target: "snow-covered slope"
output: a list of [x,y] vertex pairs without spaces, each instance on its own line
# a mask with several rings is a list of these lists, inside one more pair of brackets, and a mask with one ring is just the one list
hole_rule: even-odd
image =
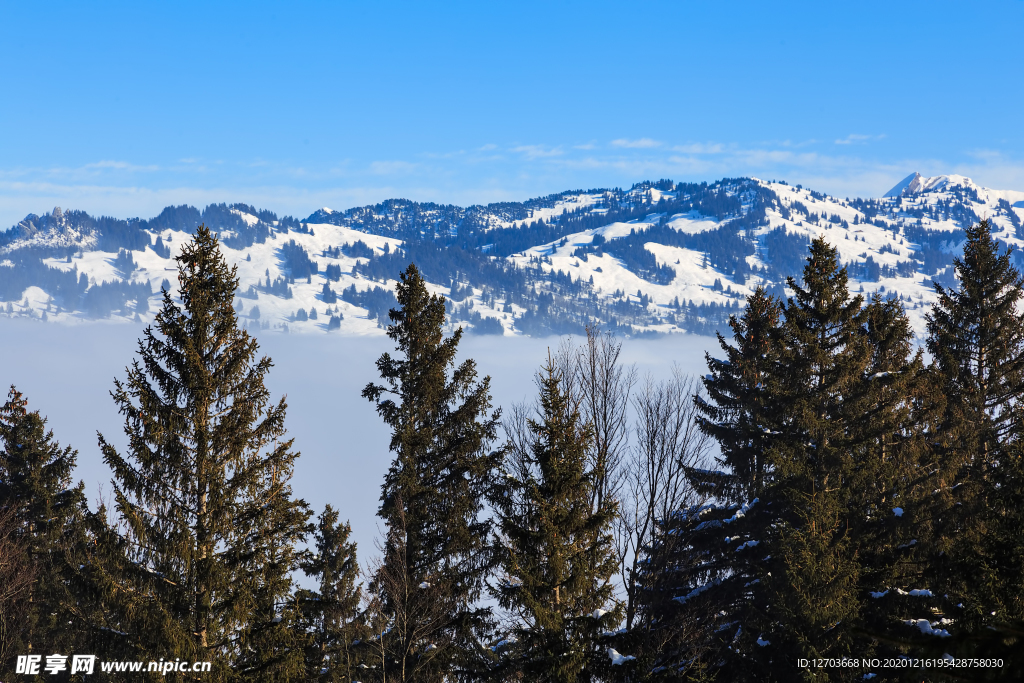
[[713,331],[742,308],[744,298],[760,284],[783,296],[785,276],[798,275],[809,240],[822,235],[837,248],[851,275],[851,291],[901,297],[918,332],[923,331],[925,311],[935,296],[933,282],[952,283],[952,258],[962,247],[963,227],[987,217],[993,224],[998,238],[1009,245],[1024,246],[1024,192],[990,190],[956,174],[926,178],[913,173],[879,200],[840,199],[797,186],[744,179],[697,185],[641,183],[629,190],[574,191],[526,202],[464,208],[397,200],[341,212],[322,208],[302,222],[241,205],[213,205],[201,214],[190,207],[171,207],[152,221],[115,221],[57,209],[42,216],[31,215],[0,238],[0,313],[75,324],[97,318],[126,321],[150,319],[159,302],[161,283],[174,293],[176,270],[173,258],[200,220],[218,230],[226,257],[237,265],[240,284],[237,307],[247,324],[280,331],[358,335],[380,334],[397,273],[410,258],[420,264],[434,291],[450,298],[451,321],[486,333],[535,334],[575,330],[592,321],[623,333]]

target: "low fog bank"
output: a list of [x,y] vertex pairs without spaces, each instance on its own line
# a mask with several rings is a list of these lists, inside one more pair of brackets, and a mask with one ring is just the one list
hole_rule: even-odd
[[[362,561],[375,554],[374,543],[378,530],[377,510],[382,479],[390,463],[389,434],[372,405],[359,395],[366,383],[379,380],[374,363],[383,351],[393,352],[394,344],[385,337],[353,337],[267,333],[259,337],[261,352],[275,361],[267,381],[273,400],[287,394],[288,409],[287,428],[300,453],[292,486],[296,496],[305,498],[317,512],[329,501],[345,520],[350,518]],[[13,384],[26,395],[30,407],[48,417],[56,439],[79,450],[76,479],[83,479],[91,502],[110,495],[110,474],[98,451],[96,431],[120,448],[124,447],[123,421],[109,395],[115,377],[124,379],[143,328],[135,325],[101,323],[71,326],[0,318],[0,382],[5,402],[8,387]],[[459,361],[473,357],[481,375],[490,375],[494,406],[508,406],[534,397],[533,377],[548,353],[558,348],[560,338],[494,337],[466,336],[460,346]],[[626,364],[635,363],[639,374],[666,375],[675,362],[687,373],[705,374],[704,351],[718,349],[716,339],[683,334],[655,339],[623,339],[622,358]]]

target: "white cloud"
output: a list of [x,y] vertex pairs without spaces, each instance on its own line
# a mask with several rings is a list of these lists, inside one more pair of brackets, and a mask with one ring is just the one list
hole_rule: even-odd
[[138,165],[123,161],[109,160],[102,160],[97,162],[86,164],[81,167],[81,170],[111,170],[135,172],[152,172],[162,170],[158,165]]
[[875,141],[883,139],[886,135],[873,135],[851,134],[844,138],[835,140],[834,144],[840,145],[861,144],[865,144],[871,141]]
[[513,147],[511,151],[519,153],[523,155],[529,160],[562,156],[564,152],[560,147],[547,147],[540,145],[521,145]]
[[724,152],[725,148],[722,144],[716,143],[690,143],[692,144],[678,145],[671,148],[672,151],[690,154],[720,154]]
[[655,148],[659,147],[663,144],[650,138],[642,138],[634,140],[622,138],[611,141],[611,145],[617,147],[635,149]]

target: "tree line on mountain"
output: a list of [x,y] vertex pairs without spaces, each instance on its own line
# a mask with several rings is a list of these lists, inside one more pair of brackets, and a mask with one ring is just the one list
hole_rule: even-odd
[[[1024,281],[984,221],[970,228],[954,287],[935,286],[939,300],[928,315],[927,360],[898,299],[853,295],[834,247],[816,239],[786,302],[758,288],[718,340],[724,357],[707,356],[709,373],[700,381],[678,373],[642,381],[619,360],[621,342],[593,330],[551,352],[537,376],[537,398],[502,415],[472,360],[455,361],[462,330],[445,337],[445,299],[429,293],[418,267],[410,264],[400,275],[387,331],[396,348],[376,362],[382,380],[362,390],[391,431],[393,461],[381,487],[381,555],[361,570],[349,527],[331,505],[316,516],[289,486],[297,454],[285,429],[286,403],[272,400],[263,382],[272,365],[241,325],[233,305],[238,279],[204,226],[178,255],[179,300],[164,290],[161,308],[111,395],[125,420],[126,450],[99,436],[100,448],[113,476],[111,498],[92,510],[73,474],[77,452],[59,445],[15,387],[0,411],[0,673],[10,674],[18,654],[91,653],[105,660],[211,661],[213,670],[196,681],[583,681],[1019,680],[1024,672],[1024,504],[1024,323],[1020,310]],[[947,670],[949,657],[1000,661],[999,666]],[[864,657],[896,662],[892,668],[864,666]],[[296,586],[301,571],[312,588]]]
[[[371,232],[402,237],[406,242],[400,250],[374,250],[361,241],[324,250],[324,256],[347,255],[367,260],[356,265],[355,273],[379,281],[390,280],[406,260],[417,262],[431,282],[457,281],[490,292],[526,310],[516,328],[528,334],[578,334],[591,318],[603,320],[606,328],[635,336],[641,328],[669,321],[690,332],[707,332],[725,323],[729,308],[713,302],[668,315],[662,310],[632,310],[619,317],[622,301],[596,302],[588,296],[594,288],[589,283],[542,266],[546,257],[535,257],[523,268],[498,259],[544,242],[565,243],[569,234],[662,212],[661,220],[621,238],[577,246],[573,253],[584,261],[592,254],[611,254],[626,268],[648,282],[665,285],[676,277],[670,263],[661,263],[645,246],[649,241],[703,252],[703,266],[717,268],[735,283],[745,283],[750,275],[759,275],[773,282],[768,291],[781,296],[786,275],[800,270],[808,238],[778,228],[754,238],[753,229],[764,226],[770,208],[793,220],[837,222],[838,215],[819,216],[798,200],[785,207],[772,190],[748,179],[726,179],[710,184],[674,183],[670,180],[640,183],[629,190],[590,190],[602,194],[599,213],[588,205],[531,222],[533,210],[552,207],[571,192],[520,203],[467,208],[396,200],[345,212],[318,212],[311,217]],[[121,221],[72,211],[30,219],[32,229],[65,223],[97,236],[99,248],[116,254],[111,263],[126,282],[137,266],[131,253],[149,248],[165,258],[171,252],[160,234],[151,245],[148,231],[181,230],[192,232],[200,222],[218,228],[223,243],[238,249],[265,241],[272,233],[310,232],[306,223],[243,204],[211,204],[202,211],[188,206],[168,207],[155,219]],[[92,317],[144,313],[148,304],[134,298],[142,288],[109,283],[89,297],[88,309],[81,307],[89,282],[43,262],[47,258],[71,258],[73,247],[17,249],[6,256],[12,267],[0,267],[0,295],[11,310],[29,285],[43,288],[59,310],[81,311]],[[947,287],[953,283],[951,244],[963,243],[964,231],[937,231],[912,223],[902,225],[906,239],[920,246],[908,259],[889,267],[870,256],[847,264],[850,275],[867,282],[921,272]],[[952,215],[957,221],[972,217],[954,211],[957,201],[976,201],[976,193],[955,186],[956,201],[917,202],[908,197],[885,200],[850,200],[850,204],[887,229],[897,229],[890,214]],[[289,299],[294,278],[311,280],[320,267],[300,244],[286,240],[278,254],[287,276],[251,287],[238,295],[252,300],[262,293]],[[726,223],[713,230],[692,234],[677,231],[665,223],[670,216],[693,211]],[[328,264],[322,272],[330,283],[342,277],[338,264]],[[495,212],[519,222],[515,228],[493,226]],[[542,314],[541,292],[560,300]],[[481,327],[497,333],[497,322],[481,316]],[[747,259],[758,252],[764,265],[750,266]],[[1011,207],[1001,205],[1001,211],[1019,222]],[[328,285],[323,294],[331,304],[335,295]],[[240,213],[257,217],[257,224],[249,225]],[[13,239],[20,227],[14,228],[1,241]],[[673,193],[655,199],[654,190]],[[812,197],[825,201],[825,195],[811,192]]]
[[[165,207],[158,216],[147,220],[138,218],[120,219],[106,216],[94,217],[83,211],[71,210],[54,215],[38,216],[32,213],[18,225],[0,234],[0,246],[5,246],[24,236],[26,229],[32,230],[42,227],[70,227],[85,235],[93,235],[96,239],[95,249],[116,254],[119,250],[144,251],[148,246],[160,254],[163,246],[152,247],[150,233],[169,231],[194,233],[200,224],[211,226],[224,233],[222,241],[227,246],[238,249],[264,243],[273,232],[298,232],[308,234],[310,230],[305,222],[290,216],[278,217],[275,213],[241,203],[213,203],[202,210],[186,205]],[[65,246],[46,249],[46,257],[62,256]],[[249,214],[258,220],[251,225],[240,213]]]

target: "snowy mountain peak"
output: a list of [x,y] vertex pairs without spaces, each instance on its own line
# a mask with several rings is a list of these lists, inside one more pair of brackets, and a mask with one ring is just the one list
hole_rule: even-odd
[[912,195],[930,192],[939,192],[955,186],[959,186],[975,190],[983,189],[966,176],[951,174],[929,177],[925,177],[916,171],[898,183],[883,196],[887,198],[894,198],[904,195]]
[[957,186],[961,186],[976,189],[981,189],[971,179],[960,175],[950,174],[952,175],[943,175],[925,178],[919,175],[910,184],[907,188],[907,194],[917,194],[927,192],[942,191],[950,187]]
[[900,196],[905,189],[913,182],[917,181],[921,177],[921,173],[914,172],[902,180],[886,193],[884,195],[885,198],[892,198]]

